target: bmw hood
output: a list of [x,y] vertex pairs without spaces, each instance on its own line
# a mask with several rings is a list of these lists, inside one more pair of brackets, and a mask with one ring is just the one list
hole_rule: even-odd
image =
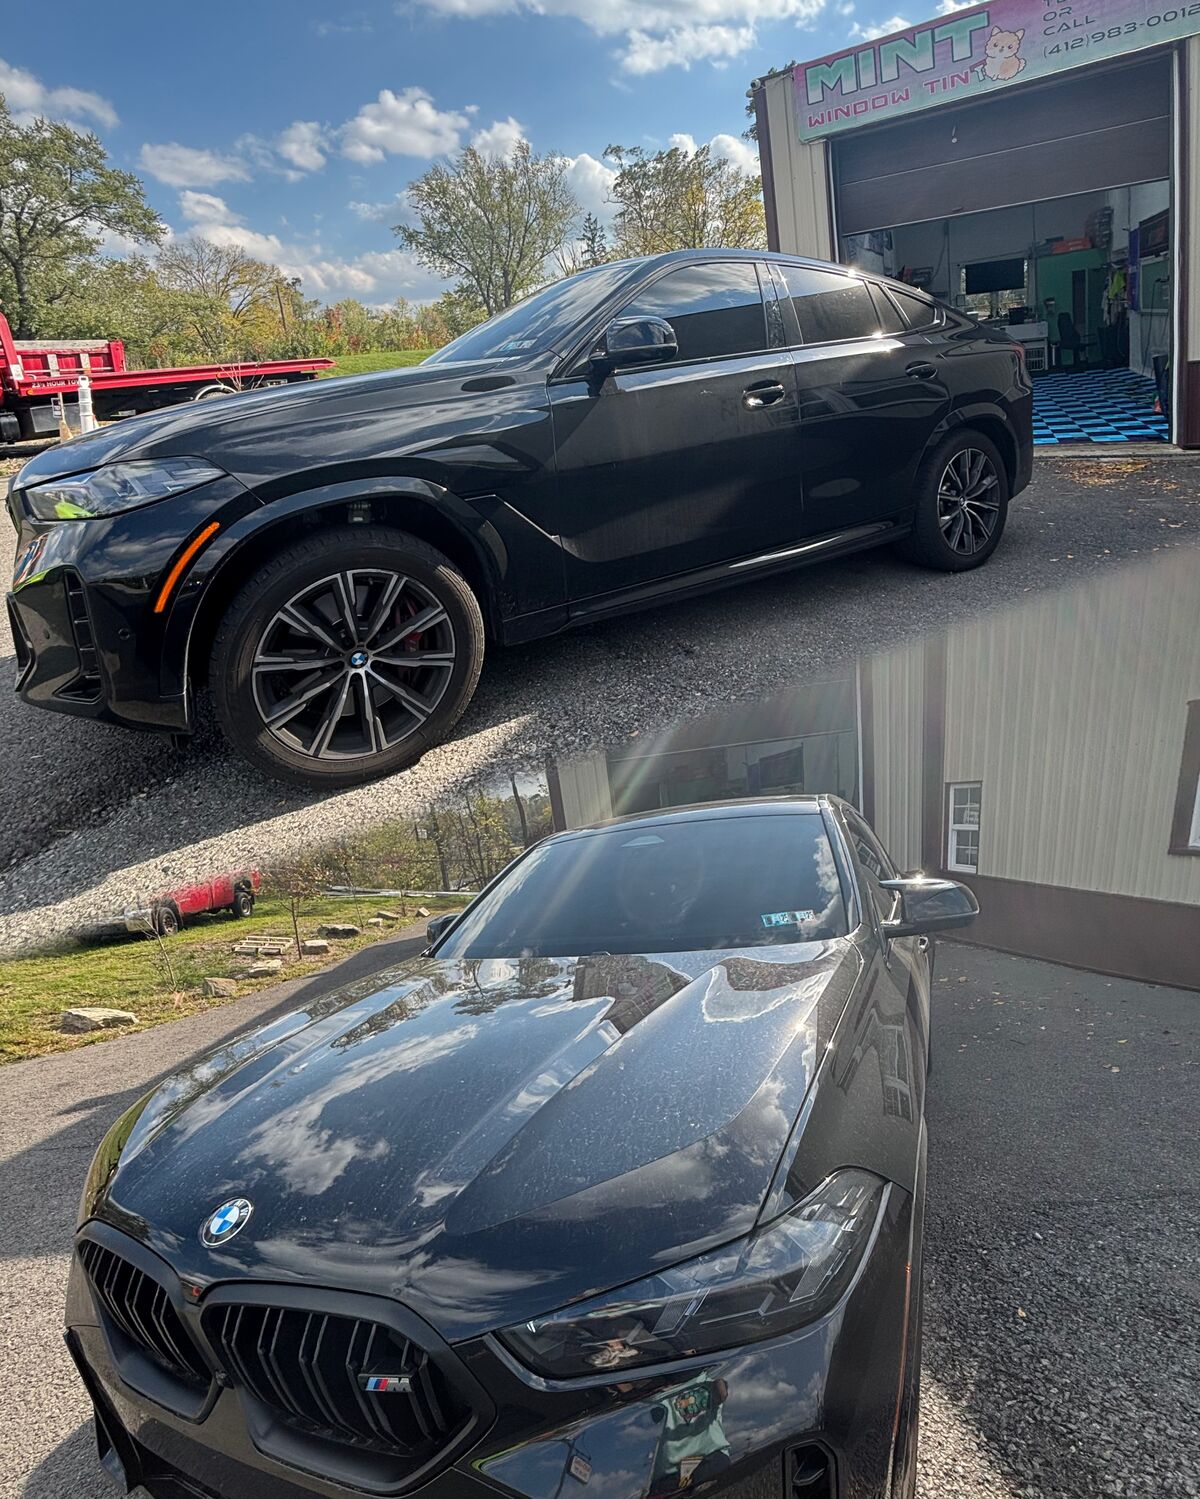
[[480,377],[513,379],[506,365],[499,373],[495,361],[427,364],[369,374],[291,384],[184,404],[116,422],[53,447],[31,459],[21,470],[17,486],[24,487],[117,461],[172,456],[199,456],[227,463],[226,450],[240,448],[243,434],[248,442],[260,444],[294,424],[303,428],[323,420],[360,419],[374,409],[391,410],[401,404],[470,395],[470,383]]
[[[455,1341],[512,1323],[701,1251],[751,1230],[835,1020],[860,970],[856,947],[845,940],[738,953],[467,961],[423,959],[270,1026],[176,1075],[117,1122],[97,1156],[83,1210],[133,1235],[199,1284],[244,1277],[345,1286],[400,1298]],[[211,1231],[210,1218],[227,1203],[239,1203]]]

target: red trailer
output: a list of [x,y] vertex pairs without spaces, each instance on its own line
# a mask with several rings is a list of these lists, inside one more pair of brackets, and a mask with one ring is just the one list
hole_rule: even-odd
[[[77,405],[79,376],[86,375],[90,381],[94,414],[99,421],[108,421],[185,402],[238,391],[310,380],[333,366],[330,359],[298,359],[140,370],[127,370],[123,343],[119,340],[14,340],[7,319],[0,313],[0,441],[12,442],[59,435],[59,424],[54,398],[62,398],[69,418]],[[70,425],[78,429],[77,414]]]

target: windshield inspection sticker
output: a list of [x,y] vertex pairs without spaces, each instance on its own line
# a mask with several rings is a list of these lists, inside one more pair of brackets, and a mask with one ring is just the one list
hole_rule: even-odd
[[769,928],[788,926],[797,926],[814,918],[814,910],[807,910],[789,911],[773,913],[765,913],[761,915],[761,920],[764,927]]

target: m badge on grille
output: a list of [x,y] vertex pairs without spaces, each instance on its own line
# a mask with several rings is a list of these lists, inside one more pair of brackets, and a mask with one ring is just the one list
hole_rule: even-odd
[[411,1381],[408,1376],[400,1375],[390,1375],[384,1376],[360,1374],[358,1382],[360,1386],[364,1391],[372,1393],[409,1393],[411,1389]]

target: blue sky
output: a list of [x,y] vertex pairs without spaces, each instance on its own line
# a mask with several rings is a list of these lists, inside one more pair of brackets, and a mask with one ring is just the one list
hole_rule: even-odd
[[[160,0],[120,0],[108,5],[67,0],[49,25],[44,7],[9,5],[0,37],[0,88],[16,114],[46,113],[97,130],[115,162],[143,176],[151,201],[175,234],[195,233],[242,246],[300,276],[308,293],[326,300],[352,294],[372,303],[437,295],[442,285],[399,250],[389,227],[404,214],[399,194],[430,162],[469,142],[502,152],[520,132],[538,149],[570,157],[572,183],[583,204],[604,217],[607,171],[601,155],[609,142],[658,148],[678,137],[707,143],[754,170],[753,148],[740,141],[749,79],[794,58],[811,58],[923,18],[925,6],[904,17],[879,0],[365,0],[211,0],[199,5]],[[933,0],[928,9],[952,10],[956,0]]]

